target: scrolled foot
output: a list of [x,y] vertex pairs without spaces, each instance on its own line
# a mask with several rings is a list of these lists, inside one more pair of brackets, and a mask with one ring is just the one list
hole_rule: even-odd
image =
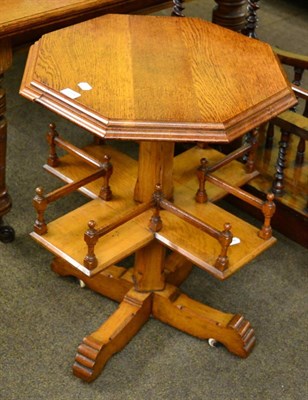
[[140,329],[150,316],[151,312],[152,298],[152,294],[142,294],[137,292],[132,288],[127,294],[117,310],[98,330],[85,338],[78,348],[73,367],[73,374],[87,382],[93,381],[101,372],[107,362],[113,355],[124,347]]

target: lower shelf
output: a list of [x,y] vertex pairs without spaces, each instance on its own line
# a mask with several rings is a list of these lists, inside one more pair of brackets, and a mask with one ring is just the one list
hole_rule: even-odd
[[55,255],[63,259],[88,276],[92,276],[133,253],[155,239],[171,249],[181,254],[193,263],[222,281],[227,278],[275,242],[274,238],[264,240],[258,237],[258,229],[211,203],[201,204],[185,201],[193,194],[188,190],[181,193],[176,189],[175,203],[184,209],[216,229],[221,230],[225,222],[231,223],[233,235],[238,239],[238,243],[230,246],[228,250],[229,264],[228,268],[222,272],[215,267],[215,261],[220,253],[221,247],[218,241],[214,238],[166,211],[161,212],[163,227],[158,233],[151,232],[148,226],[152,211],[147,211],[101,237],[95,247],[95,254],[98,260],[98,266],[92,270],[87,269],[82,263],[87,253],[87,246],[84,240],[84,235],[89,219],[94,219],[99,227],[107,225],[109,220],[128,210],[119,208],[118,210],[110,208],[109,204],[99,199],[94,200],[48,224],[48,232],[42,236],[33,232],[31,236]]
[[[48,232],[42,235],[33,232],[31,236],[56,256],[67,262],[87,276],[93,276],[137,251],[153,240],[157,240],[220,280],[226,279],[275,242],[274,238],[263,240],[258,235],[258,229],[224,210],[211,202],[227,194],[220,188],[207,182],[208,202],[202,204],[195,202],[195,196],[198,185],[196,170],[200,162],[200,158],[205,157],[213,163],[217,162],[224,156],[213,149],[192,148],[176,157],[174,163],[174,204],[216,230],[222,231],[226,223],[231,224],[231,231],[237,242],[228,248],[228,265],[223,271],[215,266],[215,262],[221,253],[222,246],[218,239],[204,232],[167,211],[161,211],[163,226],[159,232],[152,232],[149,228],[149,221],[153,211],[148,210],[124,223],[103,236],[96,243],[94,252],[98,261],[96,266],[91,270],[85,267],[84,259],[88,252],[88,247],[83,237],[90,220],[94,220],[97,228],[105,227],[113,220],[136,208],[138,204],[133,200],[137,171],[137,162],[131,158],[109,146],[95,145],[86,148],[87,152],[97,159],[102,159],[106,153],[111,156],[114,171],[110,183],[113,194],[112,201],[104,201],[97,196],[102,183],[98,179],[80,190],[93,199],[84,205],[48,224]],[[55,168],[47,167],[49,171],[67,182],[77,180],[91,172],[91,167],[70,155],[66,155],[61,160],[59,166]],[[242,164],[233,160],[227,167],[223,167],[215,172],[218,177],[222,177],[235,186],[240,186],[257,173],[247,174]]]

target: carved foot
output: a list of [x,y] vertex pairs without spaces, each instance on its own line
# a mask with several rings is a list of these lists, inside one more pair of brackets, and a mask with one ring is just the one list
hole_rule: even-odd
[[78,348],[73,367],[73,371],[76,376],[88,382],[93,381],[101,372],[105,365],[112,355],[121,350],[132,338],[140,329],[149,318],[151,313],[152,301],[152,293],[138,293],[132,288],[127,294],[117,310],[99,329],[84,339],[82,343]]
[[255,341],[254,331],[249,322],[239,315],[227,314],[214,309],[191,299],[172,285],[167,285],[165,291],[154,293],[153,308],[152,313],[155,318],[176,328],[201,339],[207,339],[212,338],[221,343],[231,352],[242,358],[247,357],[253,348]]

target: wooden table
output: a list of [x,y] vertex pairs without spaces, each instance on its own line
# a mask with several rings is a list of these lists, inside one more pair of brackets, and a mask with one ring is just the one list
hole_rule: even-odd
[[[246,357],[252,349],[255,338],[249,322],[239,315],[225,314],[196,302],[179,291],[178,286],[189,274],[192,263],[221,280],[226,279],[267,247],[273,244],[269,222],[274,207],[270,198],[265,204],[237,188],[254,175],[253,159],[249,157],[248,173],[235,160],[238,156],[254,149],[254,142],[225,158],[210,148],[194,147],[174,158],[174,142],[229,143],[297,102],[269,46],[197,19],[178,19],[159,17],[109,15],[46,35],[31,48],[21,89],[22,95],[41,104],[91,132],[99,139],[140,141],[138,162],[106,145],[97,144],[81,150],[66,142],[51,124],[49,134],[50,154],[46,168],[68,184],[47,196],[39,187],[34,202],[38,215],[32,237],[54,254],[53,270],[62,275],[73,275],[98,292],[120,302],[119,308],[101,328],[85,338],[77,353],[73,373],[89,382],[97,376],[110,356],[124,346],[152,314],[156,318],[198,337],[213,338],[241,357]],[[266,219],[260,231],[217,207],[212,202],[222,196],[222,190],[233,193],[262,209]],[[43,216],[48,203],[78,188],[93,199],[84,206],[47,224]],[[135,254],[134,268],[128,270],[114,265],[131,254]],[[57,145],[70,153],[59,161],[56,153]],[[232,235],[241,240],[239,245],[230,246]],[[69,67],[74,58],[74,71]],[[228,171],[233,162],[231,177]]]
[[[92,289],[120,303],[118,310],[97,330],[85,338],[79,347],[73,369],[75,374],[86,381],[95,379],[111,356],[124,347],[151,315],[160,320],[199,338],[211,338],[222,343],[234,354],[246,358],[255,343],[254,331],[243,316],[221,312],[195,301],[180,291],[178,287],[190,273],[193,264],[223,281],[275,242],[271,234],[270,219],[275,209],[270,195],[265,203],[238,188],[258,172],[254,171],[253,157],[256,147],[257,127],[297,102],[270,47],[270,46],[199,19],[118,15],[108,15],[45,35],[31,47],[21,88],[21,94],[82,127],[94,135],[96,142],[82,150],[66,141],[51,123],[48,138],[50,153],[45,168],[67,184],[51,193],[45,194],[43,188],[37,188],[34,200],[37,216],[31,236],[54,255],[53,270],[59,274],[75,276]],[[260,230],[217,207],[213,201],[230,192],[259,208],[264,214],[264,223]],[[92,199],[81,207],[47,224],[44,214],[48,204],[78,189]],[[227,143],[252,130],[251,141],[226,157],[209,147],[207,143]],[[139,145],[139,160],[135,160],[105,143],[105,139],[138,141]],[[174,158],[174,142],[200,142]],[[134,253],[134,268],[122,268],[121,261]],[[246,167],[235,159],[248,153]],[[58,146],[68,152],[61,158],[56,155]]]

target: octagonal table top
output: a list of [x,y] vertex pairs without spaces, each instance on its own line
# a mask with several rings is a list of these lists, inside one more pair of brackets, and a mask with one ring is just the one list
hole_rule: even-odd
[[296,100],[283,71],[270,46],[260,41],[249,38],[200,19],[153,16],[115,15],[110,14],[46,34],[30,49],[20,93],[24,96],[39,103],[102,137],[119,139],[228,142],[270,119],[295,104]]

